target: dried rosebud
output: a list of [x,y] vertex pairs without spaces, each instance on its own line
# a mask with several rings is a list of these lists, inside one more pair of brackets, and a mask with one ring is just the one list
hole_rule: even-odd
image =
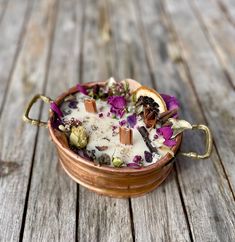
[[79,126],[77,127],[72,127],[71,132],[69,139],[71,144],[75,146],[75,147],[82,148],[86,147],[86,146],[88,142],[88,136],[86,132],[84,127],[83,126]]
[[106,154],[101,154],[103,155],[99,156],[97,160],[99,164],[101,164],[110,165],[111,163],[111,159],[109,155],[105,153]]
[[72,109],[76,109],[77,107],[78,101],[77,100],[73,100],[69,102],[68,107]]
[[124,163],[122,159],[118,157],[113,157],[112,162],[112,163],[114,166],[115,167],[121,167],[123,164]]
[[151,163],[153,158],[151,153],[147,151],[144,151],[144,154],[146,162]]
[[133,159],[133,162],[137,164],[140,164],[143,160],[143,158],[139,155],[135,155]]

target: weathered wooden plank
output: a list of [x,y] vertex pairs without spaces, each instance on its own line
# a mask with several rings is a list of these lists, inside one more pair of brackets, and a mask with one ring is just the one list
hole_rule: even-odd
[[204,31],[204,32],[215,51],[223,68],[227,74],[231,83],[235,88],[235,50],[234,46],[235,34],[235,27],[224,14],[218,6],[217,2],[212,0],[206,1],[198,0],[200,1],[189,1],[190,4]]
[[224,15],[228,20],[230,22],[235,26],[235,2],[232,0],[217,0],[218,7],[219,7],[224,14]]
[[[11,174],[0,179],[0,233],[0,241],[15,241],[19,239],[25,203],[27,188],[29,180],[31,164],[35,142],[37,128],[30,127],[22,122],[21,119],[24,107],[33,93],[42,92],[46,73],[48,55],[50,47],[50,41],[55,17],[56,5],[55,0],[46,0],[42,1],[35,1],[32,11],[32,16],[27,27],[25,38],[12,78],[0,122],[0,131],[1,135],[5,139],[0,139],[1,155],[1,160],[8,160],[16,162],[21,166]],[[38,117],[39,113],[39,109],[33,112],[34,117]]]
[[[200,27],[193,14],[187,2],[181,1],[176,5],[170,1],[166,6],[171,15],[172,19],[174,22],[174,26],[180,38],[180,42],[183,49],[182,55],[187,62],[190,69],[190,73],[192,74],[192,82],[198,94],[199,99],[208,122],[212,128],[217,147],[221,157],[222,157],[224,167],[234,191],[235,181],[235,175],[234,148],[235,143],[234,136],[234,123],[235,111],[233,107],[235,103],[235,93],[230,84],[226,79],[221,69],[221,67],[215,55],[212,51],[200,28]],[[187,18],[187,25],[182,28],[183,25]]]
[[[24,0],[20,1],[16,0],[13,0],[8,3],[3,15],[0,17],[1,21],[0,26],[0,34],[1,32],[0,45],[1,52],[0,59],[0,78],[1,82],[0,89],[0,116],[1,114],[2,107],[9,83],[10,82],[11,72],[14,67],[15,62],[17,54],[22,37],[22,33],[25,25],[27,21],[27,17],[30,11],[30,4],[28,7],[28,0]],[[3,2],[0,6],[4,6]]]
[[[206,40],[197,22],[190,9],[185,2],[180,1],[176,4],[168,0],[165,6],[170,13],[179,38],[183,41],[182,45],[183,49],[179,48],[177,44],[176,37],[169,20],[169,16],[164,13],[165,8],[163,8],[160,20],[154,22],[151,26],[159,27],[159,21],[163,21],[170,35],[168,38],[163,28],[155,31],[151,28],[151,33],[157,32],[152,38],[151,43],[153,50],[163,48],[156,44],[156,36],[162,40],[158,42],[167,43],[165,55],[170,55],[173,60],[182,60],[183,57],[188,61],[177,64],[178,73],[173,69],[172,82],[169,86],[165,80],[160,83],[167,90],[172,90],[187,106],[183,106],[183,115],[187,120],[196,122],[205,123],[204,116],[201,112],[197,98],[201,100],[203,109],[208,122],[212,128],[214,135],[217,135],[219,124],[215,128],[215,119],[212,115],[216,102],[207,102],[213,95],[217,95],[218,91],[218,86],[215,82],[223,82],[224,89],[220,83],[222,91],[228,93],[231,85],[226,82],[216,58],[211,51],[209,44]],[[234,202],[233,197],[220,160],[214,149],[211,158],[205,161],[195,161],[186,159],[182,157],[177,163],[180,185],[185,204],[194,241],[233,241],[235,237],[234,230],[235,219]],[[193,135],[193,139],[188,136],[186,148],[190,150],[197,148],[199,152],[203,152],[203,145],[200,144],[201,140],[198,135]],[[165,67],[159,68],[165,70],[165,74],[172,72],[168,69],[169,65],[165,63]],[[156,3],[153,14],[156,15],[156,9],[160,7]],[[226,148],[224,145],[219,149],[225,152]],[[217,118],[221,122],[226,123],[222,118]],[[192,76],[189,76],[187,63]],[[195,93],[194,86],[198,94],[196,98]],[[224,108],[222,105],[218,110]],[[154,66],[159,64],[156,61]],[[173,55],[172,50],[176,50]],[[213,81],[212,86],[209,81]],[[216,144],[220,143],[216,139]],[[214,73],[218,75],[217,79]],[[185,24],[187,18],[187,26]],[[178,57],[174,55],[177,53]],[[190,82],[193,81],[194,85]]]
[[[190,241],[188,228],[182,205],[176,180],[175,173],[173,173],[158,189],[151,193],[139,198],[131,199],[135,237],[135,241]],[[130,77],[140,81],[145,85],[152,86],[151,77],[145,58],[145,51],[146,45],[144,45],[141,39],[142,32],[140,31],[138,19],[139,15],[136,11],[134,2],[126,1],[111,1],[110,13],[111,23],[111,28],[116,44],[118,58],[116,60],[116,65],[119,70],[119,77],[124,78],[131,74]],[[159,52],[154,54],[159,56]],[[125,61],[125,65],[124,67],[123,61]],[[143,5],[147,4],[143,2]],[[142,5],[141,12],[143,9]]]
[[0,24],[2,20],[6,10],[7,6],[9,2],[9,0],[1,0],[0,3]]
[[[40,128],[32,173],[32,178],[30,188],[26,220],[23,241],[74,241],[76,234],[76,212],[77,190],[77,184],[70,179],[67,174],[63,171],[58,161],[53,142],[49,142],[47,129]],[[79,45],[82,17],[82,12],[83,8],[81,1],[77,2],[73,0],[68,1],[61,1],[59,5],[55,30],[51,59],[49,65],[50,66],[46,90],[46,95],[54,98],[76,83],[78,78],[78,67]],[[42,120],[47,120],[48,116],[48,106],[44,104]]]
[[[79,185],[79,209],[78,232],[78,241],[132,241],[131,225],[129,207],[128,199],[114,199],[98,195],[90,191]],[[110,46],[109,24],[104,0],[97,1],[87,0],[85,10],[84,35],[82,71],[81,80],[85,82],[109,78],[111,67],[109,50]]]

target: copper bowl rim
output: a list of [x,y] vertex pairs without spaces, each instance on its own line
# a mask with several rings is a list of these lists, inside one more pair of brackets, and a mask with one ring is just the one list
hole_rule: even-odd
[[[125,173],[132,174],[149,172],[154,171],[157,169],[160,169],[166,165],[170,160],[174,158],[168,153],[157,162],[151,165],[142,167],[138,169],[136,169],[129,167],[124,167],[118,168],[112,167],[105,165],[99,166],[95,166],[93,161],[90,161],[83,158],[75,153],[67,147],[66,147],[60,142],[55,134],[54,129],[51,124],[51,119],[53,118],[54,114],[50,109],[50,117],[48,121],[48,126],[50,135],[55,144],[56,144],[57,148],[61,149],[67,155],[75,160],[93,168],[95,167],[97,169],[101,171],[103,171],[111,173]],[[55,101],[58,106],[61,103],[65,97],[71,94],[73,94],[77,92],[77,86],[74,86],[67,91],[58,96]],[[181,144],[182,140],[182,134],[179,134],[176,138],[176,145],[171,148],[175,155],[176,154]],[[101,81],[97,82],[90,82],[81,84],[86,87],[90,87],[97,84],[102,85],[104,84],[104,81]]]

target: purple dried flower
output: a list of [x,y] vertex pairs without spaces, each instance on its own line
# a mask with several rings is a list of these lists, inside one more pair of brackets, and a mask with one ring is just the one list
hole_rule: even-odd
[[71,102],[70,100],[68,107],[72,109],[76,109],[77,107],[78,101],[74,100],[72,100]]
[[158,134],[163,136],[165,140],[168,140],[172,137],[173,133],[173,129],[169,126],[165,126],[167,127],[162,127],[158,129],[157,128],[157,132]]
[[124,97],[120,96],[110,96],[108,99],[108,103],[113,107],[118,109],[122,109],[125,108],[126,104],[126,101]]
[[118,125],[123,126],[128,122],[126,120],[123,120],[118,123],[120,124]]
[[130,127],[133,128],[134,128],[135,124],[136,126],[137,120],[136,114],[133,114],[127,117],[127,121]]
[[176,143],[176,141],[171,139],[171,138],[173,134],[173,129],[169,126],[165,126],[167,127],[162,127],[158,129],[157,128],[157,132],[160,136],[161,134],[165,140],[164,143],[166,146],[171,147],[175,145]]
[[151,153],[148,151],[144,151],[144,154],[146,162],[151,163],[153,158]]
[[83,86],[79,84],[77,84],[77,90],[83,94],[86,95],[88,95],[87,89]]
[[136,169],[142,168],[140,167],[142,166],[136,163],[129,163],[128,162],[127,167],[130,167]]
[[111,96],[108,98],[108,102],[111,106],[110,112],[116,116],[121,117],[124,115],[125,111],[126,101],[124,97],[120,96]]
[[172,147],[178,143],[174,140],[168,139],[170,140],[165,140],[164,142],[164,146],[165,145],[169,147]]
[[59,125],[63,124],[61,119],[56,115],[58,114],[55,114],[54,117],[52,117],[50,121],[52,126],[54,129],[58,129]]
[[62,117],[63,117],[63,113],[62,112],[58,106],[55,102],[51,102],[50,105],[51,111],[52,109],[54,113],[55,112],[58,116],[59,118]]
[[[165,94],[161,94],[161,95],[165,102],[168,110],[178,109],[180,105],[180,104],[177,98],[173,96],[170,96]],[[177,113],[174,117],[174,118],[178,117]]]
[[133,162],[139,164],[143,161],[143,158],[139,155],[135,155],[133,159]]
[[158,139],[159,136],[156,134],[154,135],[154,139]]
[[104,116],[102,112],[98,114],[99,118],[102,118]]

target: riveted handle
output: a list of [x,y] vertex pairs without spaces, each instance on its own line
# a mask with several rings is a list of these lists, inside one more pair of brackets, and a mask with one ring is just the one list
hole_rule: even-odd
[[195,152],[191,152],[187,153],[181,152],[180,154],[184,156],[186,156],[192,158],[201,159],[205,159],[209,157],[211,153],[212,149],[212,135],[210,130],[207,126],[202,124],[197,124],[199,125],[192,125],[192,129],[197,130],[203,130],[205,132],[206,138],[206,150],[204,154],[198,154]]
[[48,103],[48,104],[52,102],[52,98],[51,100],[50,98],[40,94],[38,94],[34,96],[27,106],[25,110],[24,114],[22,118],[24,119],[22,120],[33,125],[35,125],[41,127],[47,127],[47,122],[45,122],[38,120],[30,118],[29,115],[31,109],[34,104],[35,103],[40,99],[46,103]]

